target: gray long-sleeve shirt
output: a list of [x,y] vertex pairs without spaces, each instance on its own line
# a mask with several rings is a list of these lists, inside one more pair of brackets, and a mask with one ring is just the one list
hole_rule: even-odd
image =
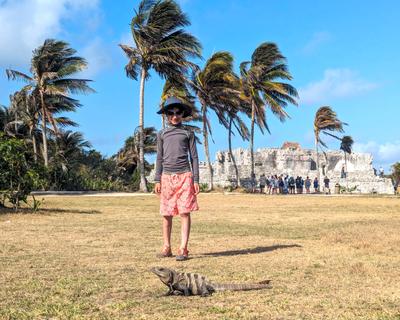
[[199,170],[198,157],[194,133],[181,124],[176,126],[170,126],[160,131],[157,135],[157,148],[156,171],[154,181],[161,182],[161,173],[176,173],[191,172],[191,166],[195,182],[199,183]]

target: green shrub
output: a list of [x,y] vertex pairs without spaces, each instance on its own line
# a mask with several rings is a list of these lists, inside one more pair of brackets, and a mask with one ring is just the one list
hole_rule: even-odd
[[15,211],[19,209],[21,202],[27,203],[27,198],[31,191],[42,187],[44,183],[42,175],[44,172],[37,167],[29,165],[26,156],[29,153],[23,141],[15,138],[8,137],[1,133],[0,134],[0,186],[1,200],[3,207],[7,199],[12,204]]
[[208,191],[208,184],[206,183],[200,183],[199,186],[200,188],[200,192],[204,192]]

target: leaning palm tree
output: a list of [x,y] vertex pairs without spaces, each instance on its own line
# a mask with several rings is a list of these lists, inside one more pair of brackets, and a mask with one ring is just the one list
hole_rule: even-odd
[[319,167],[319,155],[318,146],[327,147],[325,142],[321,140],[320,133],[329,131],[332,132],[344,132],[343,127],[347,123],[342,122],[337,118],[337,114],[328,106],[323,106],[317,110],[314,121],[314,125],[315,145],[317,161],[316,162],[319,181],[321,181],[321,177]]
[[188,18],[181,10],[178,4],[172,0],[142,0],[136,13],[131,22],[131,30],[135,47],[120,44],[120,46],[127,56],[129,61],[125,68],[126,74],[129,78],[136,80],[140,77],[139,118],[139,156],[140,178],[140,190],[144,192],[148,192],[145,178],[144,157],[144,100],[145,82],[150,76],[149,72],[152,68],[163,78],[175,79],[173,81],[183,81],[182,76],[190,68],[194,67],[194,64],[186,60],[190,57],[201,58],[201,46],[198,40],[180,28],[190,25]]
[[70,48],[68,43],[52,39],[46,39],[43,44],[33,51],[30,70],[33,75],[28,75],[18,71],[9,69],[6,71],[8,78],[14,80],[18,79],[28,83],[32,90],[32,94],[36,97],[40,104],[41,110],[41,119],[43,142],[43,153],[44,163],[47,168],[48,164],[48,154],[46,126],[47,122],[51,123],[56,134],[58,131],[53,115],[46,102],[46,97],[57,97],[60,99],[67,99],[70,93],[88,93],[94,91],[87,84],[91,80],[70,78],[73,74],[81,71],[87,67],[87,63],[85,59],[75,55],[76,50]]
[[204,150],[208,167],[209,177],[208,190],[213,190],[213,172],[211,164],[209,152],[208,137],[209,133],[212,137],[212,132],[208,113],[209,109],[213,111],[221,124],[228,128],[229,124],[226,113],[226,106],[234,105],[238,99],[240,92],[239,80],[233,70],[233,56],[228,52],[221,51],[213,54],[207,61],[203,69],[195,72],[190,83],[199,100],[201,107],[201,111],[203,126],[203,134]]
[[292,86],[278,80],[292,80],[292,76],[288,70],[285,57],[281,53],[275,43],[263,43],[253,52],[251,61],[242,62],[240,66],[243,98],[247,100],[251,108],[250,150],[251,162],[251,177],[254,173],[254,124],[257,124],[262,133],[266,130],[269,131],[266,119],[265,108],[270,109],[274,115],[278,117],[281,122],[285,121],[289,116],[285,110],[288,104],[298,105],[296,99],[298,96],[296,89]]

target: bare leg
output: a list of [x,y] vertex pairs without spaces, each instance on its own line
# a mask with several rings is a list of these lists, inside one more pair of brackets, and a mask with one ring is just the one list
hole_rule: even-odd
[[187,247],[189,239],[191,224],[191,218],[190,213],[180,214],[181,218],[181,243],[180,248],[183,249],[187,249]]
[[172,223],[172,216],[163,216],[163,237],[164,247],[171,247],[171,241]]

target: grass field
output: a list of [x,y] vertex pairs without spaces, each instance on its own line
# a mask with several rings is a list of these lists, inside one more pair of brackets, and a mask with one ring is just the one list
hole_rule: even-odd
[[[190,245],[191,260],[179,263],[172,258],[159,260],[154,256],[161,248],[161,220],[156,196],[116,197],[46,197],[40,214],[0,214],[0,319],[382,319],[400,319],[400,199],[378,197],[273,196],[204,194],[199,197],[201,211],[193,214],[193,224]],[[266,279],[272,279],[273,289],[258,291],[217,293],[210,297],[164,297],[167,288],[147,269],[158,264],[183,271],[198,272],[217,282],[256,282]],[[179,244],[180,226],[178,217],[174,222],[174,250]]]

